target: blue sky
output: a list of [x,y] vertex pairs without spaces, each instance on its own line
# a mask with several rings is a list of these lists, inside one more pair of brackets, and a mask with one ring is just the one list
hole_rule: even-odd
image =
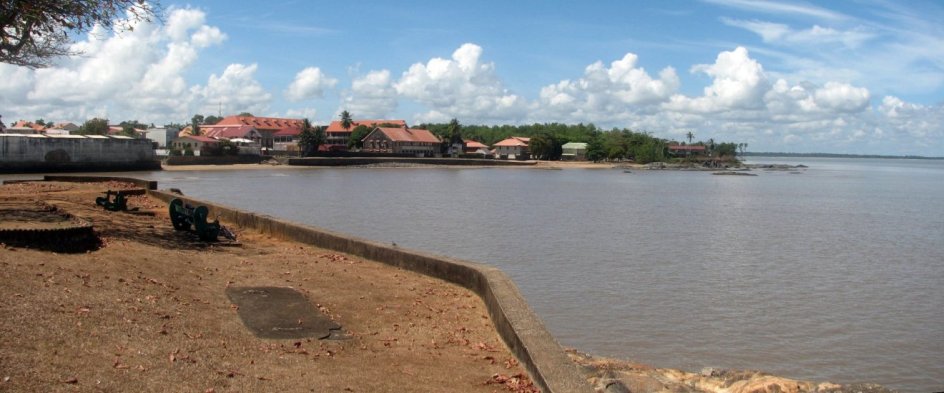
[[605,127],[626,127],[678,139],[691,130],[697,138],[750,143],[749,151],[774,151],[944,155],[944,4],[936,1],[893,2],[875,1],[821,2],[722,0],[642,2],[597,1],[589,2],[491,1],[461,3],[435,2],[329,2],[283,1],[259,2],[209,1],[182,3],[164,0],[164,22],[140,25],[132,32],[101,32],[77,39],[76,47],[85,55],[62,60],[52,68],[33,71],[0,63],[0,113],[8,124],[18,118],[81,122],[96,115],[116,122],[133,119],[160,124],[185,121],[195,114],[230,114],[246,111],[262,116],[308,117],[317,124],[326,124],[345,108],[358,117],[402,118],[412,123],[458,119],[465,124],[514,124],[540,122],[592,123]]

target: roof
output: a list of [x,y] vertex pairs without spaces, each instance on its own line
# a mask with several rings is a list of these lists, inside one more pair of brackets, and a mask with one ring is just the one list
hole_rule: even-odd
[[387,128],[378,127],[363,139],[366,139],[376,132],[381,132],[389,139],[394,142],[416,142],[439,143],[442,141],[429,130],[421,129]]
[[208,137],[200,135],[201,136],[187,135],[186,136],[182,136],[178,139],[189,139],[205,143],[218,143],[219,141],[215,139]]
[[221,126],[216,125],[212,126],[200,126],[201,135],[202,134],[208,137],[233,139],[234,138],[242,138],[252,133],[256,129],[252,126],[247,125],[229,126]]
[[488,149],[486,148],[488,147],[480,142],[472,140],[464,140],[465,145],[467,149],[476,149],[483,148]]
[[303,123],[303,119],[280,118],[249,116],[234,116],[225,117],[213,126],[240,126],[244,125],[251,126],[260,131],[266,131],[275,132],[275,135],[295,135],[300,134]]
[[380,124],[394,124],[405,128],[406,124],[405,120],[394,120],[360,119],[358,120],[352,120],[350,129],[344,129],[341,125],[341,121],[332,121],[330,125],[326,128],[325,132],[350,132],[359,125],[364,125],[369,127],[373,127]]
[[503,147],[528,147],[530,140],[530,138],[522,137],[513,137],[508,138],[497,143],[492,146],[498,147],[500,146]]
[[588,143],[574,142],[568,142],[570,143],[563,144],[562,147],[563,148],[583,149],[587,149]]
[[669,150],[688,151],[704,151],[706,150],[705,146],[697,145],[669,145],[668,148]]
[[28,128],[32,129],[36,131],[43,131],[46,127],[42,125],[37,124],[24,120],[20,120],[8,128],[18,128],[22,129],[24,128]]

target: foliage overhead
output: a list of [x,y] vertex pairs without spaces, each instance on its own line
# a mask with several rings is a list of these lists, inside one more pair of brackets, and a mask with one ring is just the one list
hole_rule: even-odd
[[[1,0],[0,5],[0,62],[33,68],[42,68],[51,65],[56,58],[82,54],[70,48],[71,37],[90,31],[96,26],[115,31],[132,30],[135,23],[151,21],[159,17],[156,11],[160,9],[156,1],[146,2],[142,0]],[[122,19],[126,12],[128,19]]]

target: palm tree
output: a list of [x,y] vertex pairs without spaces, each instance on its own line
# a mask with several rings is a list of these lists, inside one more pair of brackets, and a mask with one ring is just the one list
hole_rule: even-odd
[[351,115],[347,110],[343,110],[341,114],[341,126],[346,130],[350,130],[351,127],[353,123]]
[[689,142],[689,144],[691,144],[693,137],[694,139],[694,135],[690,130],[686,135],[687,138]]
[[318,151],[319,146],[325,142],[325,136],[323,130],[313,127],[307,118],[303,120],[301,135],[300,133],[299,138],[298,145],[301,151],[302,156],[308,157]]

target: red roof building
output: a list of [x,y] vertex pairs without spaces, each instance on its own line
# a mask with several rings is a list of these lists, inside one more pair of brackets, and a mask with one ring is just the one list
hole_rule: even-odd
[[477,141],[465,139],[464,142],[464,149],[463,149],[465,153],[474,153],[483,150],[488,151],[488,146]]
[[246,139],[258,142],[262,141],[262,134],[257,131],[253,126],[246,125],[236,126],[215,126],[201,126],[201,135],[218,139]]
[[205,125],[201,126],[201,135],[206,130],[217,127],[250,126],[254,128],[261,136],[260,142],[263,148],[273,148],[275,142],[286,143],[291,143],[295,141],[302,130],[303,120],[299,119],[246,116],[227,116],[214,125]]
[[208,147],[217,145],[221,142],[216,139],[204,136],[185,135],[180,137],[173,141],[172,145],[175,148],[182,151],[189,150],[195,152],[203,151]]
[[701,145],[667,145],[668,153],[671,155],[679,156],[702,155],[706,152],[706,147]]
[[336,150],[346,150],[354,128],[363,125],[370,128],[374,128],[381,125],[405,128],[407,123],[403,120],[361,119],[352,121],[349,129],[342,128],[341,121],[332,121],[325,130],[326,142],[325,144],[326,148]]
[[363,139],[363,150],[370,152],[403,153],[430,156],[440,152],[441,140],[429,130],[419,129],[397,128],[377,127]]

